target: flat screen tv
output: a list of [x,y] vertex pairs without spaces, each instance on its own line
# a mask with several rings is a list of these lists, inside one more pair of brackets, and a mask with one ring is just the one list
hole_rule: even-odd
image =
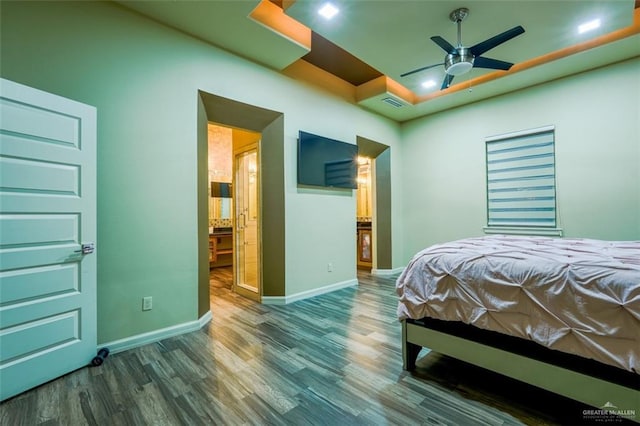
[[300,131],[298,141],[298,184],[325,187],[357,189],[357,165],[358,147],[355,145]]

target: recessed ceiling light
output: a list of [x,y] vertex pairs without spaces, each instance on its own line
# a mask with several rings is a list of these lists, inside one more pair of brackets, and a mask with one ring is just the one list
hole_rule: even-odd
[[436,84],[435,80],[429,80],[421,83],[422,87],[427,88],[431,88],[436,86]]
[[331,3],[327,1],[318,11],[318,13],[322,16],[327,19],[330,19],[334,17],[339,11],[339,9]]
[[581,34],[595,29],[599,27],[601,23],[600,19],[596,19],[589,21],[582,24],[578,26],[578,32]]

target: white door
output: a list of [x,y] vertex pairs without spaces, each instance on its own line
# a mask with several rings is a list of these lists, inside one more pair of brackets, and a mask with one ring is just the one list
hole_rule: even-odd
[[79,368],[88,365],[96,352],[96,254],[90,254],[90,244],[96,242],[96,112],[95,108],[5,80],[0,78],[0,401]]
[[260,292],[259,235],[259,172],[258,167],[259,161],[257,144],[253,144],[243,147],[241,151],[235,153],[235,181],[234,185],[235,211],[235,271],[234,290],[239,294],[259,302],[261,298]]

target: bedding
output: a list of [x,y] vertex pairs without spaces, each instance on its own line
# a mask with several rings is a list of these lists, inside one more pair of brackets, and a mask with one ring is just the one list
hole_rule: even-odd
[[432,246],[417,253],[396,281],[396,291],[399,297],[397,313],[400,320],[430,318],[451,321],[460,321],[476,327],[530,340],[552,349],[577,355],[640,374],[640,241],[606,241],[587,239],[509,236],[497,235],[460,240]]

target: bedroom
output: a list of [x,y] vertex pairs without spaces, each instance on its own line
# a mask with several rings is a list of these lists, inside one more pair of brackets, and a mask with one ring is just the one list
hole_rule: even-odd
[[[563,151],[559,151],[559,213],[564,234],[607,239],[640,239],[640,173],[638,169],[638,58],[403,124],[364,111],[318,89],[292,80],[109,3],[39,4],[2,2],[2,77],[96,106],[99,112],[98,139],[98,206],[99,228],[98,342],[103,344],[161,331],[177,326],[196,323],[201,314],[197,307],[198,282],[195,175],[196,153],[196,110],[198,90],[285,114],[284,188],[283,192],[284,248],[283,292],[274,296],[294,295],[356,278],[353,242],[355,206],[350,198],[298,193],[295,184],[295,136],[300,128],[354,143],[357,135],[391,146],[392,204],[392,270],[400,270],[416,250],[433,243],[481,233],[485,218],[482,137],[500,133],[552,124],[562,131]],[[154,295],[154,310],[141,312],[140,298]],[[451,126],[464,120],[464,132],[450,132]],[[605,181],[593,179],[595,167],[602,168]],[[331,275],[325,270],[328,261],[335,266]],[[589,191],[584,182],[593,183]]]

